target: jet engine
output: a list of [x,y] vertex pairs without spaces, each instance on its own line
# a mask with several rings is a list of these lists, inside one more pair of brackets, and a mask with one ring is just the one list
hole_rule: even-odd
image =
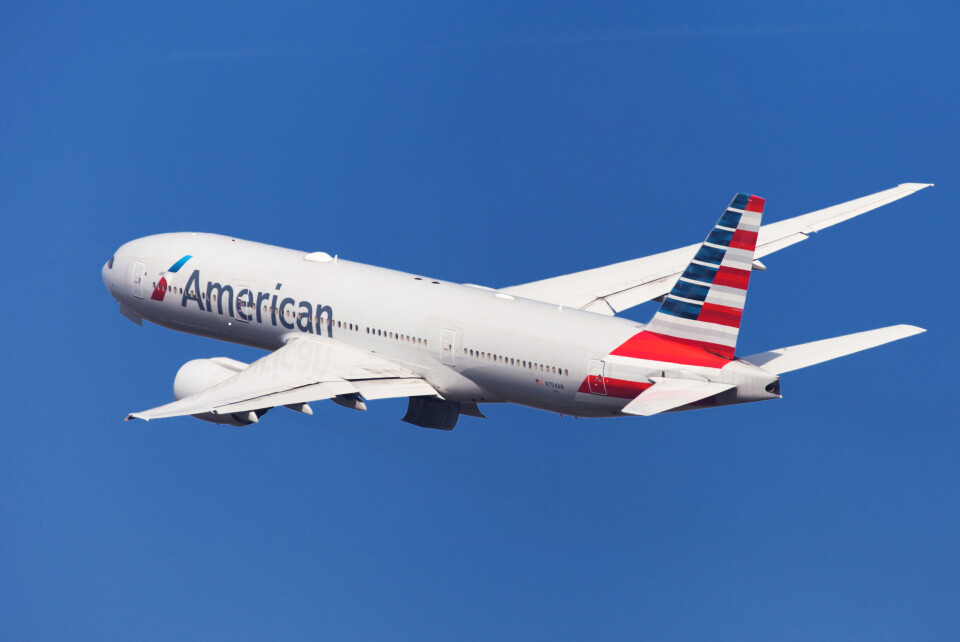
[[[248,364],[224,357],[217,357],[209,359],[198,359],[187,362],[178,371],[173,384],[174,398],[178,400],[194,395],[210,388],[222,382],[247,368]],[[268,409],[221,415],[212,413],[197,414],[192,416],[201,420],[223,425],[244,426],[257,422],[262,415],[266,413]]]

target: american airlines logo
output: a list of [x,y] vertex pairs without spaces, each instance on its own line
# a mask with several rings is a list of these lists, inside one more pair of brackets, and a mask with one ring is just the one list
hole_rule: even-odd
[[[282,283],[277,283],[274,292],[255,291],[247,287],[239,287],[236,291],[232,285],[207,280],[205,289],[201,290],[201,279],[199,270],[194,270],[183,289],[181,306],[186,308],[192,300],[200,311],[213,313],[215,308],[218,315],[227,315],[245,322],[265,323],[307,333],[321,335],[325,326],[327,336],[332,338],[333,318],[332,307],[284,296],[281,291]],[[177,270],[192,257],[186,256],[175,264]],[[163,300],[162,293],[160,298],[155,300]]]
[[167,272],[162,274],[160,279],[157,283],[151,296],[151,300],[163,301],[167,290],[168,286],[165,276],[168,273],[177,273],[183,265],[191,259],[193,255],[185,255],[171,266]]

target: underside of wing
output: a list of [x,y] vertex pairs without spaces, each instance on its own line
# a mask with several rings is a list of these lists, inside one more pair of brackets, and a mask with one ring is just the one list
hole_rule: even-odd
[[[699,248],[699,243],[674,250],[593,269],[501,289],[505,293],[573,308],[611,315],[667,294]],[[915,183],[906,183],[890,189],[820,210],[763,226],[759,230],[754,258],[758,259],[809,238],[809,235],[910,195],[930,185]]]
[[632,415],[649,416],[673,410],[702,400],[733,388],[734,384],[728,384],[704,381],[664,378],[656,377],[652,379],[655,383],[622,409],[623,413]]
[[418,375],[378,356],[327,339],[316,337],[300,337],[208,389],[159,407],[130,414],[128,418],[150,419],[192,415],[221,415],[250,412],[283,405],[290,406],[347,395],[358,395],[371,399],[418,396],[437,396],[436,390]]

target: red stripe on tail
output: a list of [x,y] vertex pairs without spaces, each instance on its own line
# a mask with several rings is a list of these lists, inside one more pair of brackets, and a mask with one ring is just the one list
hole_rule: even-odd
[[708,303],[704,303],[697,319],[699,321],[718,324],[730,327],[739,328],[742,314],[742,309]]
[[745,211],[748,211],[762,213],[764,209],[765,199],[757,196],[750,196],[747,204],[744,208]]
[[721,266],[718,271],[713,281],[713,285],[726,286],[746,290],[748,286],[751,271],[747,270],[743,270],[726,266]]
[[729,247],[737,249],[741,249],[753,251],[755,250],[758,233],[754,231],[748,231],[741,229],[737,229],[734,234],[730,242]]

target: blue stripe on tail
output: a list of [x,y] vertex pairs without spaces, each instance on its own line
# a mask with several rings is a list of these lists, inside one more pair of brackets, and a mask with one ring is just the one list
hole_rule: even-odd
[[705,246],[701,246],[701,247],[694,258],[694,260],[712,264],[719,266],[725,255],[725,250],[722,250]]
[[738,212],[727,210],[720,219],[717,224],[718,226],[727,227],[735,230],[739,224],[742,214]]
[[715,228],[708,237],[705,242],[723,246],[728,246],[733,236],[734,232],[721,229]]
[[701,310],[701,305],[694,304],[676,300],[668,297],[663,302],[658,312],[678,317],[689,319],[696,320]]
[[683,274],[683,278],[703,282],[711,285],[719,269],[697,264],[690,264]]
[[704,301],[709,291],[710,287],[687,282],[679,279],[669,294],[676,296],[699,301]]

